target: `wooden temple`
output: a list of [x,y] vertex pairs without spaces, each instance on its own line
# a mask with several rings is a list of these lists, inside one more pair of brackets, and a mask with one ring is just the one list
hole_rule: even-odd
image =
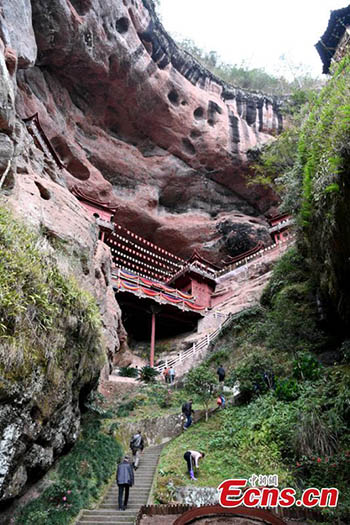
[[108,203],[101,203],[100,201],[96,200],[89,196],[84,195],[84,194],[76,185],[71,189],[71,193],[77,198],[92,217],[94,217],[99,228],[99,239],[105,242],[108,237],[114,230],[114,223],[113,223],[115,212],[116,214],[116,208],[112,206]]
[[345,55],[350,53],[350,5],[344,8],[332,11],[330,17],[327,28],[325,32],[315,46],[323,64],[323,74],[329,74],[332,62],[336,62],[342,59]]
[[286,212],[286,214],[282,214],[274,216],[268,219],[270,225],[269,232],[271,236],[274,243],[284,242],[290,235],[290,226],[294,223],[292,216]]
[[[74,186],[71,191],[95,221],[99,229],[99,239],[109,246],[113,262],[112,275],[113,285],[124,315],[123,321],[128,332],[151,335],[151,346],[150,365],[154,363],[155,334],[157,317],[157,334],[167,336],[192,330],[197,326],[198,321],[212,306],[215,299],[216,278],[221,269],[207,260],[196,250],[188,260],[186,260],[149,241],[118,223],[117,208],[108,202],[104,202],[85,194],[79,186]],[[36,114],[24,121],[37,146],[61,168],[65,167],[40,125],[39,116]],[[270,233],[275,244],[284,240],[289,236],[289,227],[292,222],[291,217],[286,214],[270,218]],[[240,263],[264,248],[260,241],[255,247],[242,254],[224,261],[224,265]]]
[[[169,336],[195,329],[199,320],[205,313],[210,304],[209,290],[213,290],[215,286],[214,269],[207,268],[207,263],[197,255],[187,261],[129,230],[117,222],[117,210],[108,203],[103,203],[83,194],[82,190],[76,187],[71,190],[91,216],[95,219],[100,231],[99,238],[109,246],[114,265],[112,272],[113,287],[118,295],[118,302],[122,308],[123,322],[128,332],[143,338],[146,336],[151,338],[150,363],[152,367],[154,363],[156,320],[157,319],[157,336]],[[173,275],[191,275],[192,286],[187,286],[187,281],[172,281]]]
[[216,273],[220,268],[205,259],[196,251],[195,251],[185,264],[167,283],[167,284],[191,294],[195,297],[201,305],[207,308],[211,308],[211,298],[216,286]]

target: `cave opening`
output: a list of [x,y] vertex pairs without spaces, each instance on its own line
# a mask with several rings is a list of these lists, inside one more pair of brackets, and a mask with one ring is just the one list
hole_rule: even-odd
[[[131,294],[120,293],[115,295],[122,312],[122,322],[131,340],[138,342],[150,343],[151,335],[152,312],[151,307],[155,302],[151,300],[137,297]],[[195,312],[184,312],[174,306],[168,305],[162,305],[161,309],[156,315],[156,341],[160,341],[196,330],[198,321],[201,316]]]
[[182,139],[183,147],[185,152],[191,155],[195,155],[196,151],[195,147],[194,146],[190,140],[186,138],[184,138]]
[[91,0],[70,0],[71,5],[73,6],[77,13],[81,16],[83,16],[90,10],[91,6]]
[[45,187],[38,181],[34,181],[34,182],[38,189],[40,194],[40,197],[45,200],[50,200],[51,196],[50,191]]
[[172,89],[168,94],[168,98],[170,102],[174,105],[179,105],[179,96],[176,90]]
[[201,107],[199,107],[194,110],[194,117],[198,120],[203,119],[204,117],[204,109]]
[[116,30],[121,34],[123,34],[127,32],[129,28],[130,23],[128,18],[124,17],[122,17],[116,21]]
[[69,161],[69,162],[67,166],[67,171],[74,177],[80,180],[88,180],[90,176],[90,172],[88,168],[78,159],[74,158]]

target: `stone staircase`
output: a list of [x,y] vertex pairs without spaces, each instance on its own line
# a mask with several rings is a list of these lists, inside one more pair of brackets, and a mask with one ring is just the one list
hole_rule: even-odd
[[147,504],[154,477],[156,472],[156,468],[163,445],[146,448],[141,457],[138,469],[135,473],[135,484],[130,489],[128,505],[126,511],[122,511],[118,510],[118,487],[116,483],[113,483],[99,507],[93,510],[85,510],[76,525],[116,525],[133,524],[139,510],[142,506]]

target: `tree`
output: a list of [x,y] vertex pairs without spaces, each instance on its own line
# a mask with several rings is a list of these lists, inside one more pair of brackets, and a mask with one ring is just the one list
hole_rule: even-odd
[[203,405],[205,409],[206,413],[206,422],[208,419],[209,404],[213,397],[213,393],[218,382],[216,377],[213,371],[208,368],[204,365],[202,365],[197,368],[193,368],[187,375],[185,387],[190,395],[195,394],[199,399]]

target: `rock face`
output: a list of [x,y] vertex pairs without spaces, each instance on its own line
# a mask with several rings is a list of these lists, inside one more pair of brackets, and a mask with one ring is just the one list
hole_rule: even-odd
[[[62,328],[62,342],[71,358],[61,366],[50,363],[36,363],[35,358],[28,365],[28,373],[18,378],[18,370],[13,369],[10,375],[0,373],[0,504],[8,502],[22,493],[27,484],[36,479],[50,467],[59,455],[75,442],[79,434],[81,410],[90,391],[95,387],[101,373],[107,372],[125,334],[121,321],[121,313],[115,298],[110,279],[111,259],[109,250],[98,238],[98,227],[67,188],[64,169],[60,169],[49,154],[39,147],[22,121],[16,116],[15,101],[18,95],[17,76],[34,65],[36,58],[36,42],[32,26],[31,5],[28,0],[17,0],[13,2],[3,2],[0,12],[0,205],[9,207],[33,229],[41,233],[40,246],[50,254],[63,274],[73,274],[81,287],[89,291],[95,296],[102,319],[102,346],[89,356],[88,342],[81,334],[81,341],[86,343],[86,352],[80,355],[70,334],[78,322],[73,316],[70,320],[70,325]],[[6,340],[0,338],[0,350],[6,351]],[[35,341],[33,341],[33,356],[35,356]]]
[[[17,106],[18,114],[25,118],[38,111],[43,127],[67,168],[65,178],[69,187],[76,186],[88,196],[118,207],[117,220],[125,226],[184,257],[189,256],[194,248],[198,248],[214,260],[220,260],[224,255],[251,248],[260,239],[268,243],[267,224],[262,215],[277,203],[276,196],[266,190],[246,186],[247,150],[268,141],[283,125],[277,101],[264,96],[232,88],[216,78],[186,53],[178,48],[160,25],[150,0],[51,0],[32,0],[32,29],[25,23],[21,47],[16,49],[19,60]],[[227,224],[232,225],[232,231],[239,232],[239,240],[228,240],[220,229]],[[13,10],[13,2],[5,0],[6,12]],[[35,66],[31,68],[36,46],[38,54]],[[13,46],[14,39],[9,37],[5,44]],[[30,46],[33,27],[36,39]]]

